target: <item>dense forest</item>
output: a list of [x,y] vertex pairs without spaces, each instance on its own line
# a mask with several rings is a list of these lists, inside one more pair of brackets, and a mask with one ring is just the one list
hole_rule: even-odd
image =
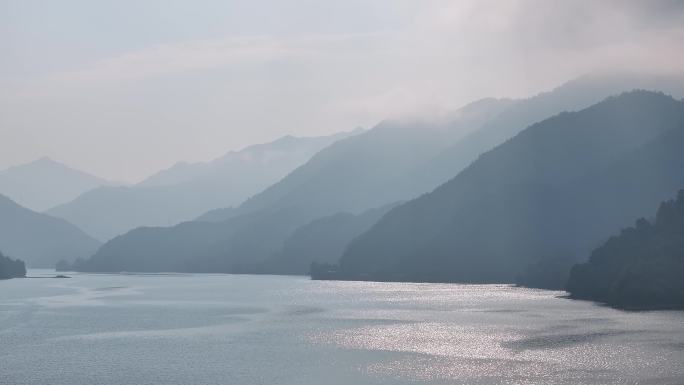
[[614,306],[628,308],[684,308],[684,190],[680,190],[676,199],[662,203],[657,211],[655,219],[651,222],[643,218],[637,220],[635,226],[624,229],[618,236],[611,237],[607,242],[593,251],[588,262],[576,265],[572,268],[567,288],[573,298],[588,299],[604,302]]
[[0,252],[0,279],[6,279],[22,277],[26,277],[26,270],[25,263],[20,260],[14,260],[10,258],[5,256]]

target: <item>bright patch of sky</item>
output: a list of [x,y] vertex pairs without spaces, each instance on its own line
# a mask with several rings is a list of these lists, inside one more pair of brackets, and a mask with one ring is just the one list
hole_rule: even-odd
[[677,1],[588,1],[559,2],[542,0],[492,1],[389,0],[367,1],[275,0],[229,1],[127,0],[107,1],[67,0],[60,1],[0,0],[0,150],[0,169],[47,155],[84,171],[115,180],[134,182],[176,162],[206,160],[253,143],[269,141],[283,135],[322,135],[374,124],[386,118],[438,115],[481,97],[520,97],[546,90],[587,72],[613,70],[672,72],[684,69],[684,5]]

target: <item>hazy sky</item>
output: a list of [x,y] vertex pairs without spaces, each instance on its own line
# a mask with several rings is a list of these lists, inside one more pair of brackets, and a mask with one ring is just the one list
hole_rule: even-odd
[[58,1],[0,0],[0,169],[47,155],[80,169],[114,180],[133,182],[180,160],[206,160],[253,143],[268,141],[285,134],[319,135],[371,125],[385,118],[439,113],[484,96],[524,96],[550,88],[585,72],[617,68],[674,71],[684,69],[684,1],[531,1],[347,0],[343,1],[227,0],[185,1],[161,0],[62,0]]

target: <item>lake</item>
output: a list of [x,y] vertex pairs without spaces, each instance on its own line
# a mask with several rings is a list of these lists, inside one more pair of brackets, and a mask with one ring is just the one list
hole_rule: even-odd
[[[586,302],[561,299],[562,292],[525,289],[502,285],[470,285],[311,281],[303,277],[231,275],[117,275],[73,274],[71,279],[16,279],[0,282],[0,384],[63,384],[67,385],[124,384],[454,384],[684,384],[684,311],[625,312]],[[29,276],[55,275],[48,270],[31,270]]]

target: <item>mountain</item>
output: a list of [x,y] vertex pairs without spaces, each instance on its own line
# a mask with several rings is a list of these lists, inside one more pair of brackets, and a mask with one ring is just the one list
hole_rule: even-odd
[[239,213],[274,207],[302,206],[309,210],[316,206],[331,213],[342,211],[357,212],[397,201],[409,199],[430,191],[455,176],[481,154],[502,143],[530,125],[564,111],[571,111],[588,107],[612,95],[643,86],[648,89],[661,89],[684,97],[684,78],[639,75],[589,75],[569,82],[551,91],[522,100],[485,99],[469,104],[457,111],[453,120],[440,124],[409,122],[385,122],[352,140],[341,141],[320,154],[276,184],[245,202],[237,211],[229,213],[228,217]]
[[221,157],[210,162],[189,164],[181,163],[161,172],[132,187],[103,187],[87,192],[71,202],[48,210],[49,214],[65,219],[101,240],[107,240],[140,226],[169,226],[192,219],[211,209],[236,205],[274,183],[308,160],[318,151],[336,141],[361,132],[357,131],[320,137],[300,138],[286,136],[270,143],[251,146],[239,151],[232,151]]
[[63,203],[69,202],[85,192],[100,186],[109,185],[110,183],[97,177],[70,168],[49,158],[45,157],[30,163],[9,168],[0,172],[0,193],[7,196],[19,204],[32,210],[41,212]]
[[284,242],[283,248],[273,257],[264,262],[262,272],[274,274],[293,274],[304,275],[309,273],[312,263],[325,264],[333,264],[338,261],[348,243],[371,227],[386,213],[399,203],[392,203],[379,208],[371,209],[356,215],[349,213],[339,213],[314,220],[298,228]]
[[604,302],[614,306],[625,308],[684,308],[684,240],[684,190],[680,190],[676,199],[661,203],[653,224],[643,218],[637,220],[635,226],[624,229],[618,236],[612,237],[601,246],[593,251],[588,262],[574,266],[571,271],[567,286],[572,298],[587,299]]
[[88,271],[190,271],[229,272],[258,272],[264,269],[262,262],[274,256],[283,246],[284,241],[298,228],[316,219],[342,212],[357,213],[416,195],[415,186],[408,190],[393,189],[394,182],[471,130],[509,106],[511,101],[482,100],[465,107],[457,118],[449,122],[432,123],[418,122],[384,122],[366,132],[340,140],[317,153],[306,163],[281,180],[234,209],[214,211],[200,217],[200,221],[183,223],[169,228],[157,227],[139,228],[106,243],[91,260],[76,264],[73,268]]
[[404,180],[425,163],[457,141],[479,128],[486,122],[497,117],[501,112],[516,104],[513,100],[488,98],[471,103],[453,113],[451,119],[437,122],[423,121],[384,121],[363,134],[336,143],[318,154],[279,182],[248,200],[236,210],[219,210],[207,213],[197,219],[216,221],[225,220],[239,214],[274,208],[299,207],[308,212],[311,219],[340,212],[358,212],[414,197],[435,187],[428,184],[408,183]]
[[5,256],[0,252],[0,280],[5,279],[24,277],[26,276],[26,270],[25,263],[20,260],[14,260],[10,258]]
[[31,267],[54,267],[55,263],[61,259],[71,261],[79,257],[84,258],[89,256],[96,251],[100,243],[66,221],[43,214],[32,211],[17,204],[7,197],[0,195],[0,249],[9,255],[22,259]]
[[[569,83],[543,95],[519,101],[486,99],[466,106],[453,115],[453,119],[439,122],[406,122],[386,121],[362,134],[341,140],[326,148],[281,180],[237,207],[227,210],[216,210],[200,217],[200,221],[215,222],[215,228],[204,224],[184,224],[175,228],[159,228],[136,231],[116,241],[118,251],[128,253],[125,257],[117,254],[111,249],[108,258],[124,258],[158,260],[165,258],[184,263],[178,268],[228,272],[258,272],[263,262],[281,250],[285,241],[298,228],[316,219],[342,212],[357,213],[393,202],[411,199],[428,192],[450,178],[443,174],[444,179],[438,182],[428,175],[432,172],[426,167],[440,157],[444,163],[434,168],[446,167],[444,154],[483,130],[490,132],[482,137],[505,140],[508,134],[501,135],[494,128],[505,129],[512,135],[526,127],[518,125],[541,116],[545,118],[561,112],[562,108],[575,106],[583,93],[590,102],[600,93],[591,82],[578,81]],[[469,153],[471,157],[468,161],[455,161],[452,168],[454,176],[480,153],[491,149],[489,139],[474,142],[480,149]],[[197,226],[217,236],[202,243],[195,243]],[[191,252],[178,243],[197,246]],[[626,88],[632,83],[614,81]],[[670,81],[671,89],[682,82]],[[512,122],[510,116],[524,116]],[[610,87],[597,87],[607,93]],[[153,237],[155,242],[145,240],[145,236]],[[561,101],[547,102],[548,98]]]
[[[579,112],[563,113],[533,125],[499,146],[484,154],[458,175],[432,192],[391,210],[374,226],[351,243],[340,260],[339,277],[347,279],[466,282],[513,282],[533,265],[555,259],[578,261],[609,234],[669,195],[684,183],[684,103],[660,93],[636,91],[613,97]],[[562,287],[565,277],[557,277],[556,285]],[[540,277],[526,277],[534,283]]]
[[221,157],[210,162],[189,163],[181,162],[166,170],[161,171],[138,184],[141,187],[174,185],[201,180],[214,180],[233,175],[245,178],[244,174],[249,174],[251,168],[256,168],[259,172],[265,166],[273,168],[264,171],[280,174],[284,172],[275,167],[281,167],[288,172],[309,160],[315,153],[336,141],[346,137],[362,133],[364,129],[358,128],[352,131],[317,137],[296,137],[287,135],[269,143],[253,145],[239,151],[231,151]]
[[593,105],[610,96],[637,89],[665,92],[679,98],[684,97],[684,76],[656,75],[637,73],[622,73],[604,74],[594,73],[574,79],[548,92],[544,92],[523,100],[509,108],[477,130],[449,147],[418,169],[409,177],[405,179],[407,183],[429,185],[434,188],[455,176],[484,152],[504,142],[532,124],[564,111],[577,111]]

